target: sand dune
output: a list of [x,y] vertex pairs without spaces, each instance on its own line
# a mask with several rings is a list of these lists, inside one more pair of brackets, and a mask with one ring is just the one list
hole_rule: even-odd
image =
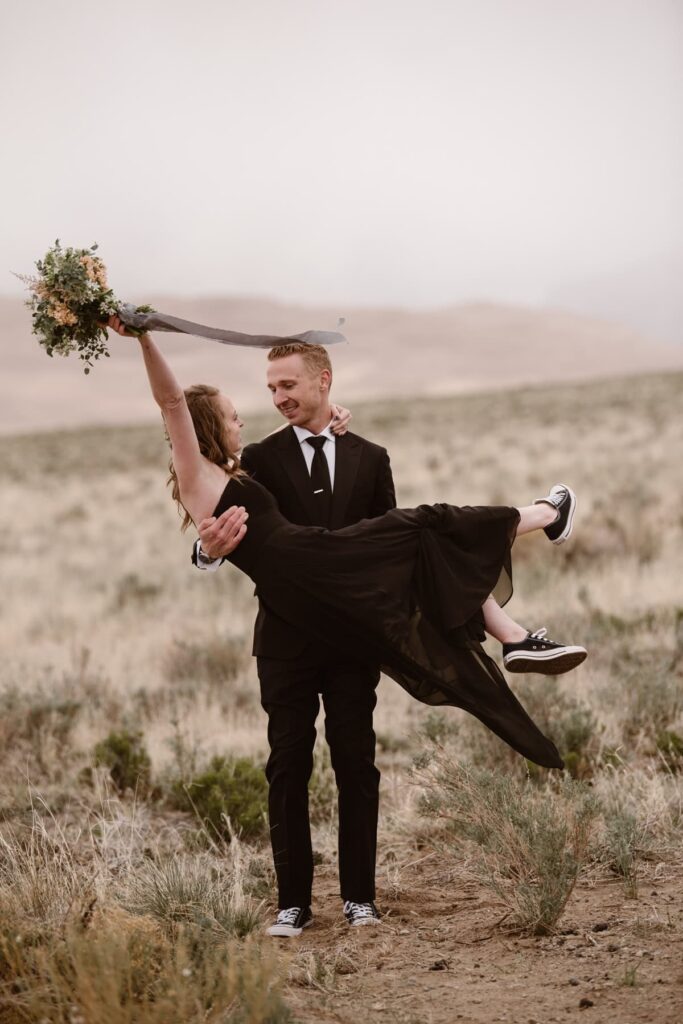
[[[564,381],[683,368],[683,348],[651,341],[619,325],[564,312],[472,303],[428,312],[393,309],[339,309],[285,305],[266,300],[231,298],[180,299],[167,297],[144,297],[163,312],[234,330],[288,334],[311,328],[334,328],[339,312],[348,318],[344,330],[350,343],[332,350],[335,368],[334,396],[346,404],[362,398],[456,392],[548,381]],[[112,338],[111,358],[85,377],[76,358],[48,360],[30,334],[30,316],[21,299],[0,299],[0,433],[6,434],[58,427],[73,427],[89,423],[116,424],[156,419],[157,412],[149,397],[136,343]],[[211,382],[230,392],[241,411],[264,407],[269,401],[263,382],[264,352],[224,347],[213,342],[182,336],[158,335],[183,383]]]

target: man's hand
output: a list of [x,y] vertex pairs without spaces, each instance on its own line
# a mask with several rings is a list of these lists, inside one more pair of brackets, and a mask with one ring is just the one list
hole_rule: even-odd
[[218,517],[210,517],[201,521],[198,527],[202,552],[207,556],[214,559],[227,556],[235,550],[246,534],[248,514],[244,507],[232,506]]
[[333,419],[330,430],[337,436],[342,436],[347,432],[349,423],[352,417],[350,411],[344,407],[331,403],[330,407],[333,414]]

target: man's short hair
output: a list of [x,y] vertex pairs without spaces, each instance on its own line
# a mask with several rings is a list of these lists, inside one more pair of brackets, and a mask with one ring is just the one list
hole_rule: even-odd
[[295,342],[289,344],[279,345],[270,349],[268,353],[268,361],[274,361],[295,354],[301,355],[307,370],[315,375],[325,369],[332,373],[332,365],[327,351],[323,346],[315,344],[309,344],[302,342]]

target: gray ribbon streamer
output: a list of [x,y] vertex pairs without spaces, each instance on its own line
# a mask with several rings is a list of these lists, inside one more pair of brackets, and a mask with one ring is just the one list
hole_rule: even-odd
[[137,313],[133,304],[123,304],[116,313],[126,326],[145,331],[161,331],[187,334],[210,339],[229,345],[262,348],[270,348],[275,346],[298,342],[327,346],[347,341],[345,336],[339,332],[311,330],[291,336],[252,335],[203,325],[157,312],[149,313]]

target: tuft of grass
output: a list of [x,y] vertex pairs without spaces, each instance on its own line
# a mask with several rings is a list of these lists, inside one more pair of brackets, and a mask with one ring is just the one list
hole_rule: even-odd
[[638,876],[639,862],[647,841],[647,830],[645,824],[638,815],[635,809],[626,806],[619,801],[606,808],[604,812],[605,832],[604,836],[603,859],[611,870],[623,879],[627,898],[636,899],[638,894]]
[[165,670],[169,682],[205,681],[212,687],[220,687],[233,680],[249,665],[251,657],[249,647],[244,637],[227,637],[220,636],[206,638],[200,642],[175,640],[167,656]]
[[59,774],[59,766],[63,766],[65,758],[70,752],[70,745],[73,731],[83,708],[83,701],[67,694],[64,687],[50,693],[39,690],[33,693],[23,693],[16,687],[10,686],[0,694],[0,748],[6,752],[21,749],[29,764],[42,776]]
[[167,925],[183,923],[211,929],[226,936],[241,938],[252,932],[259,925],[261,918],[259,910],[245,898],[239,882],[215,864],[208,864],[198,857],[175,857],[157,862],[148,859],[132,876],[121,901],[127,910],[138,915],[149,915]]
[[159,584],[142,580],[137,573],[128,573],[117,582],[113,605],[114,611],[120,611],[127,608],[138,610],[157,598],[162,593],[162,588]]
[[133,732],[124,729],[118,732],[113,731],[95,746],[93,756],[95,765],[106,767],[117,790],[122,793],[128,789],[136,791],[139,795],[144,796],[149,792],[151,783],[151,762],[143,742],[143,733]]
[[337,816],[338,798],[338,792],[334,772],[332,768],[328,745],[317,745],[314,754],[314,766],[309,785],[309,816],[312,823],[334,822]]
[[282,980],[273,958],[253,944],[215,943],[207,933],[185,927],[171,940],[147,918],[132,918],[105,909],[94,928],[74,924],[61,935],[37,946],[15,948],[13,963],[14,979],[2,994],[3,1020],[7,1024],[25,1024],[26,1020],[50,1024],[85,1024],[94,1020],[104,1024],[287,1024],[293,1018],[281,995]]
[[539,935],[552,933],[572,892],[585,857],[592,826],[597,812],[597,803],[582,784],[567,778],[560,786],[540,788],[532,783],[453,761],[444,756],[436,756],[426,770],[431,785],[423,804],[423,810],[440,818],[446,824],[446,833],[459,842],[466,839],[479,849],[473,864],[480,879],[506,906],[513,926],[525,933]]
[[172,784],[171,803],[178,809],[193,811],[208,828],[211,836],[230,841],[235,833],[245,838],[262,835],[266,829],[267,800],[268,788],[263,769],[247,757],[231,759],[221,756],[215,756],[206,770],[186,781],[179,780]]
[[623,736],[631,742],[642,735],[652,739],[668,730],[683,711],[683,688],[680,671],[672,665],[673,652],[665,650],[652,650],[636,651],[630,650],[614,655],[611,670],[613,677],[619,681],[614,697],[621,710]]
[[621,985],[625,987],[637,987],[638,983],[637,974],[639,967],[639,965],[625,967],[623,976],[620,982]]
[[[169,854],[152,863],[153,851],[141,846],[146,837],[133,831],[97,847],[92,829],[89,844],[61,830],[52,816],[43,819],[35,812],[31,827],[4,828],[0,834],[0,1014],[3,1024],[85,1024],[91,1020],[103,1024],[281,1024],[292,1019],[281,995],[282,979],[276,962],[249,937],[238,944],[236,937],[250,933],[258,921],[258,908],[242,893],[249,852],[232,846],[229,857],[172,858]],[[101,830],[118,822],[99,819]]]

